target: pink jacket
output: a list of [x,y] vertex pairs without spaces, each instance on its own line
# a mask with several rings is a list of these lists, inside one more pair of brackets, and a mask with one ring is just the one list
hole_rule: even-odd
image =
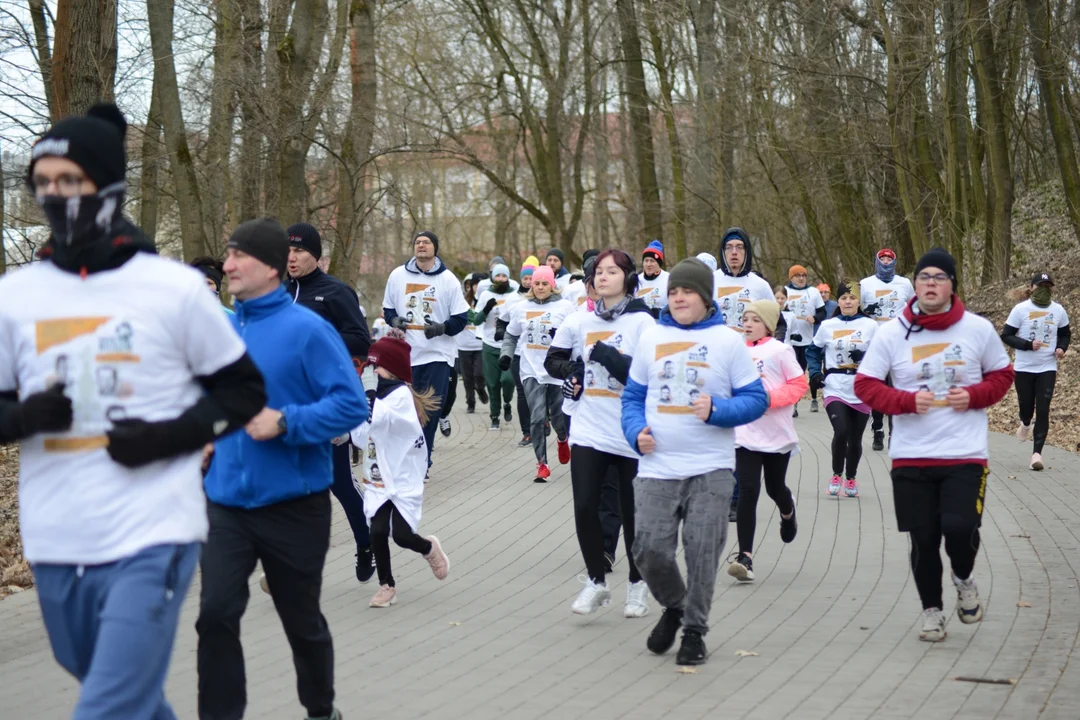
[[787,452],[797,448],[798,438],[794,427],[792,407],[807,391],[808,383],[804,373],[799,365],[793,348],[768,336],[756,342],[747,344],[770,399],[769,411],[755,422],[736,428],[735,435],[736,447],[763,452]]

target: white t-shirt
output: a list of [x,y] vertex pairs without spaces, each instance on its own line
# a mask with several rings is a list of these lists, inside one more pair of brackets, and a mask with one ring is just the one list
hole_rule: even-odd
[[661,309],[668,306],[668,279],[670,274],[662,269],[659,274],[651,280],[647,279],[644,272],[638,273],[638,288],[635,296],[644,301],[650,309]]
[[[860,366],[852,360],[850,351],[857,348],[865,353],[868,349],[878,327],[878,322],[862,315],[852,320],[843,320],[839,317],[830,318],[821,325],[813,340],[814,345],[822,349],[823,359],[823,371],[827,369],[856,369]],[[827,398],[834,397],[852,405],[863,404],[854,393],[854,375],[835,373],[826,375],[823,397]]]
[[503,314],[503,306],[512,305],[519,301],[520,295],[514,291],[509,291],[505,293],[496,293],[489,289],[481,293],[477,301],[476,308],[477,312],[483,311],[488,304],[490,300],[494,299],[496,304],[486,316],[483,324],[479,326],[483,343],[494,348],[500,348],[502,344],[494,339],[497,320],[508,320]]
[[126,417],[158,422],[178,417],[204,394],[197,377],[211,375],[238,360],[246,350],[200,272],[159,256],[139,252],[118,269],[81,276],[59,270],[50,262],[35,263],[0,278],[0,391],[18,391],[21,400],[62,381],[75,410],[72,428],[65,432],[34,435],[20,442],[20,521],[25,557],[32,563],[99,564],[120,560],[153,545],[205,541],[208,526],[198,451],[130,470],[112,461],[105,448],[112,421]]
[[370,339],[373,343],[384,335],[388,326],[384,319],[382,317],[378,317],[373,321],[370,334]]
[[731,398],[733,388],[743,387],[760,379],[742,334],[722,325],[693,330],[661,325],[646,329],[638,343],[629,375],[634,382],[648,386],[646,401],[646,421],[656,442],[656,450],[639,458],[639,475],[648,478],[679,479],[735,467],[734,429],[716,427],[701,420],[693,413],[692,402],[702,394],[723,399]]
[[[788,339],[793,346],[806,346],[811,344],[818,325],[809,323],[808,318],[814,318],[817,309],[824,307],[824,302],[818,290],[810,286],[800,289],[791,288],[790,284],[787,288],[787,301],[784,308],[794,314],[794,322],[788,326]],[[793,333],[801,336],[801,340],[797,341],[790,338]]]
[[726,274],[721,270],[714,272],[714,281],[717,301],[724,316],[726,326],[734,328],[742,328],[741,319],[747,305],[754,301],[774,298],[771,288],[765,280],[759,276],[752,273],[742,276],[733,277]]
[[464,330],[454,337],[458,351],[477,351],[482,350],[483,343],[479,334],[481,329],[472,324],[467,324]]
[[542,304],[530,299],[513,306],[508,313],[510,318],[506,333],[519,337],[518,347],[521,351],[521,378],[535,378],[541,384],[561,385],[562,381],[551,377],[543,367],[555,331],[562,326],[567,316],[574,311],[573,305],[565,299]]
[[[569,440],[572,445],[582,445],[600,451],[631,458],[639,457],[626,441],[621,431],[621,398],[624,385],[610,375],[602,365],[590,361],[585,363],[584,386],[574,411]],[[627,355],[633,356],[642,332],[656,323],[651,315],[645,312],[624,313],[612,321],[605,321],[592,312],[571,312],[559,328],[551,347],[570,349],[573,357],[588,358],[595,344],[601,341]]]
[[1069,325],[1069,320],[1066,312],[1060,304],[1052,301],[1048,307],[1040,307],[1029,299],[1016,305],[1009,314],[1006,324],[1018,328],[1017,336],[1028,341],[1041,340],[1042,346],[1037,350],[1015,350],[1014,370],[1020,372],[1038,373],[1057,370],[1057,359],[1055,353],[1058,329]]
[[571,274],[567,273],[557,277],[555,281],[556,291],[561,294],[566,290],[571,283]]
[[966,387],[982,382],[984,373],[1006,368],[1010,359],[990,321],[966,311],[960,321],[942,331],[924,329],[906,336],[909,330],[903,322],[887,323],[879,326],[870,348],[859,367],[859,374],[883,380],[890,374],[895,388],[908,392],[927,390],[935,394],[936,400],[926,414],[903,414],[894,417],[889,454],[894,459],[988,459],[988,422],[986,409],[957,412],[949,407],[946,397],[951,386]]
[[885,322],[902,316],[903,310],[907,303],[914,295],[914,290],[910,281],[902,276],[896,274],[891,282],[885,283],[879,279],[875,274],[860,281],[860,306],[865,313],[867,306],[877,303],[877,311],[866,313],[879,322]]
[[[406,339],[411,347],[411,363],[414,367],[435,362],[444,362],[452,366],[457,355],[457,347],[453,337],[444,335],[429,339],[424,336],[425,319],[430,318],[432,322],[445,323],[451,316],[466,313],[469,309],[464,297],[461,284],[451,271],[447,269],[435,274],[412,272],[407,267],[415,267],[415,260],[410,260],[406,265],[400,266],[391,272],[384,292],[383,307],[390,308],[406,320]],[[437,258],[437,263],[443,262]]]
[[577,280],[570,283],[561,294],[562,298],[570,302],[576,307],[581,303],[588,293],[583,280]]
[[784,343],[788,345],[793,345],[790,338],[791,328],[795,321],[794,313],[782,309],[781,314],[787,327],[787,331],[785,336]]

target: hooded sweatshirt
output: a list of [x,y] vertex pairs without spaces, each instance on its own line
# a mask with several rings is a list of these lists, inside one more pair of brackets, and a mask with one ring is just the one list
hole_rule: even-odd
[[[411,347],[411,360],[414,367],[441,361],[453,367],[457,354],[456,345],[453,336],[464,330],[468,322],[468,306],[465,300],[461,284],[452,272],[448,271],[441,258],[437,257],[431,270],[422,271],[414,258],[392,271],[388,279],[383,300],[384,317],[389,325],[398,315],[406,319],[406,339]],[[425,323],[429,318],[432,323],[445,324],[445,334],[428,339],[424,335]]]
[[[918,312],[916,299],[905,305],[900,321],[879,326],[871,346],[859,367],[854,387],[857,396],[874,409],[895,416],[889,451],[894,467],[947,465],[975,463],[986,465],[988,456],[988,422],[986,408],[1001,400],[1013,382],[1014,372],[1003,346],[989,321],[967,311],[958,296],[953,294],[950,309],[940,314],[926,315]],[[949,388],[963,388],[971,395],[968,410],[961,412],[952,409],[947,400]],[[915,395],[921,388],[935,395],[932,407],[924,414],[916,414]],[[884,381],[890,375],[895,387],[889,388]]]
[[[764,279],[752,272],[752,245],[747,234],[741,228],[733,228],[726,233],[721,243],[719,260],[720,268],[714,273],[714,282],[716,289],[716,298],[726,326],[733,328],[741,328],[741,318],[746,306],[757,300],[773,299],[773,294],[770,286]],[[746,249],[745,263],[737,275],[732,275],[724,257],[724,246],[733,239],[741,239]]]

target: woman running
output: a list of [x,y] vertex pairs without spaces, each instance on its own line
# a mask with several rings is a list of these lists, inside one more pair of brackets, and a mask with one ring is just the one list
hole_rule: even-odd
[[772,337],[780,314],[780,305],[774,301],[760,300],[749,305],[744,313],[742,325],[747,345],[769,397],[769,410],[755,422],[735,428],[736,475],[740,486],[737,526],[739,550],[736,560],[729,565],[727,573],[742,582],[754,581],[752,558],[757,506],[763,473],[766,491],[781,513],[780,533],[783,543],[792,543],[797,531],[794,498],[786,483],[786,472],[792,452],[798,452],[798,438],[795,431],[791,409],[807,390],[808,383],[793,349]]
[[369,348],[368,359],[379,379],[370,419],[351,432],[351,439],[356,446],[365,449],[363,464],[363,495],[380,587],[370,602],[370,608],[386,608],[396,602],[396,585],[391,571],[389,541],[391,534],[397,546],[420,553],[427,561],[436,578],[442,580],[448,576],[449,560],[435,536],[421,537],[416,532],[421,516],[424,482],[427,469],[427,452],[422,428],[439,403],[431,389],[420,395],[411,386],[410,348],[401,330],[393,329]]
[[469,305],[468,322],[464,330],[455,336],[458,352],[458,363],[466,392],[466,413],[474,414],[477,397],[481,404],[487,404],[488,399],[483,372],[483,364],[482,355],[483,343],[475,323],[476,287],[481,279],[475,275],[471,274],[465,278],[463,285],[466,303]]
[[860,312],[859,283],[844,279],[837,288],[838,312],[821,324],[807,353],[811,388],[822,388],[826,410],[834,431],[832,443],[832,467],[833,475],[828,484],[828,495],[837,496],[842,489],[847,497],[857,497],[859,493],[856,475],[862,452],[862,436],[869,420],[871,409],[854,394],[854,377],[877,326],[876,321]]
[[1051,299],[1054,283],[1049,273],[1041,272],[1033,276],[1028,290],[1029,298],[1012,308],[1001,335],[1004,343],[1015,349],[1015,385],[1019,407],[1020,425],[1016,434],[1021,443],[1032,439],[1032,420],[1034,419],[1033,453],[1029,467],[1037,472],[1043,470],[1042,451],[1049,429],[1049,409],[1055,387],[1058,361],[1064,354],[1070,343],[1071,331],[1066,310]]
[[515,301],[515,289],[510,283],[508,267],[500,263],[492,267],[491,282],[487,289],[481,292],[476,305],[478,309],[473,316],[474,324],[482,328],[482,347],[483,370],[489,394],[489,413],[491,420],[490,430],[496,431],[500,430],[500,403],[504,412],[506,423],[513,422],[511,404],[514,392],[514,382],[510,371],[503,372],[498,365],[498,360],[501,343],[496,339],[496,322],[501,317],[500,308],[504,305]]
[[567,381],[571,398],[578,399],[570,429],[571,471],[577,536],[588,574],[584,587],[571,607],[576,614],[589,614],[610,603],[611,593],[605,578],[604,534],[600,517],[601,491],[606,473],[611,466],[618,471],[620,508],[629,573],[625,617],[644,617],[648,612],[648,590],[633,559],[634,511],[633,480],[637,473],[638,457],[621,432],[621,398],[636,344],[643,330],[655,324],[646,304],[634,298],[637,282],[633,259],[623,251],[609,248],[597,256],[592,283],[598,297],[593,313],[572,312],[558,330],[543,366],[552,377]]

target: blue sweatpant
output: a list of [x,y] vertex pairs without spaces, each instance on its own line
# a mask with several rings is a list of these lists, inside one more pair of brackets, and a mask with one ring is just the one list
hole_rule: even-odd
[[331,490],[344,510],[354,535],[355,542],[358,550],[365,550],[370,547],[370,536],[364,510],[363,497],[355,485],[350,462],[350,446],[347,442],[333,447],[332,455],[333,469],[333,482]]
[[73,720],[173,720],[177,717],[163,695],[180,609],[198,562],[202,543],[151,546],[125,559],[101,565],[34,564],[33,571],[44,622],[55,657],[60,665],[81,682],[80,695],[72,716]]
[[[435,397],[439,398],[440,403],[445,403],[448,391],[450,374],[452,369],[450,365],[442,361],[438,361],[412,367],[412,385],[416,392],[422,393],[429,387],[433,388]],[[431,455],[440,413],[434,412],[423,429],[428,451],[428,466],[431,467]]]

